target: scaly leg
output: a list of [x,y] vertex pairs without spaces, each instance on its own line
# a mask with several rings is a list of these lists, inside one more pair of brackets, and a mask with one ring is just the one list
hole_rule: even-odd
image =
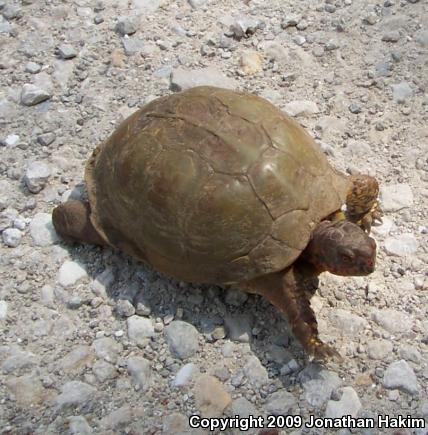
[[241,284],[241,288],[248,292],[260,294],[268,300],[281,311],[286,314],[290,325],[295,336],[309,353],[320,359],[326,359],[330,357],[340,357],[338,353],[320,340],[318,336],[318,327],[315,315],[310,305],[310,300],[307,296],[307,288],[305,292],[305,286],[309,277],[303,277],[293,266],[284,272],[275,273],[251,280]]

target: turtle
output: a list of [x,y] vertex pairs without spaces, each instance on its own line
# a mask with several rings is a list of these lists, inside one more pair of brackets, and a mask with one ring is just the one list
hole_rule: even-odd
[[382,212],[378,200],[379,185],[376,179],[368,175],[348,176],[332,167],[318,145],[300,124],[265,99],[249,93],[209,86],[200,86],[155,99],[124,120],[111,136],[94,150],[87,162],[85,172],[88,200],[69,200],[53,209],[52,221],[57,233],[69,242],[83,242],[114,247],[138,259],[164,274],[185,282],[235,286],[247,292],[260,294],[285,313],[294,334],[309,354],[318,358],[326,358],[338,355],[334,349],[321,341],[310,299],[318,286],[318,275],[325,271],[344,276],[361,276],[371,274],[375,269],[376,244],[369,234],[372,221],[381,218]]

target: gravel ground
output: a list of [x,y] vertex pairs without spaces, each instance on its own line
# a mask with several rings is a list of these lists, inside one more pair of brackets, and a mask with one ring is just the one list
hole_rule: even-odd
[[[428,180],[428,5],[426,1],[327,0],[323,2],[280,0],[179,0],[22,0],[18,2],[0,0],[0,230],[3,234],[0,249],[0,434],[199,434],[207,431],[188,428],[188,416],[196,413],[206,416],[290,414],[321,417],[398,415],[428,418],[427,214]],[[54,206],[67,198],[84,196],[83,166],[91,150],[111,133],[119,122],[151,99],[199,84],[212,84],[258,93],[297,118],[315,137],[334,165],[347,173],[364,172],[376,176],[382,185],[384,224],[373,229],[379,248],[377,271],[367,278],[340,278],[325,273],[312,304],[318,315],[322,338],[339,350],[345,361],[321,366],[309,360],[291,335],[284,317],[260,297],[217,287],[195,286],[169,279],[116,251],[87,246],[66,247],[53,231],[50,215]],[[357,434],[427,434],[428,429],[352,429]],[[301,428],[283,429],[288,435],[332,433],[331,429]],[[339,435],[352,433],[341,428]],[[235,429],[224,433],[242,433]]]

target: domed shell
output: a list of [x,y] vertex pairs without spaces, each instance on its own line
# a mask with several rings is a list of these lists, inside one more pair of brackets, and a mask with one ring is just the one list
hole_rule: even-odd
[[123,122],[110,138],[95,150],[86,167],[86,179],[92,212],[91,219],[95,227],[110,244],[148,263],[161,272],[185,281],[208,283],[234,283],[283,269],[293,263],[308,243],[312,229],[319,221],[340,208],[344,202],[349,185],[346,177],[334,170],[314,141],[301,126],[267,101],[254,95],[212,87],[197,87],[186,91],[157,99],[136,112]]

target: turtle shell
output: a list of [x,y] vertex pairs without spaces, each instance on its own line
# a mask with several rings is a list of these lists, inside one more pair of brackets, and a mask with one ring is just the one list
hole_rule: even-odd
[[203,86],[154,100],[125,120],[113,134],[95,150],[87,165],[85,175],[92,212],[91,221],[108,243],[148,263],[161,272],[185,281],[207,283],[234,283],[284,269],[295,261],[307,245],[314,226],[344,203],[349,186],[347,178],[332,168],[318,146],[300,125],[266,100],[254,95],[219,88]]

